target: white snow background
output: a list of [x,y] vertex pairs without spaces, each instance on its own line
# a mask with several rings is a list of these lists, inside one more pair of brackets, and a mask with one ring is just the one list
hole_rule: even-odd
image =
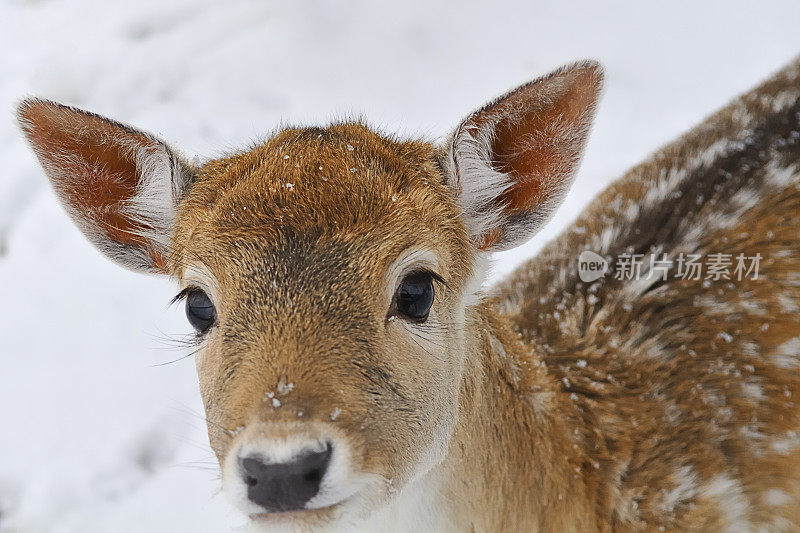
[[494,278],[508,272],[561,230],[608,183],[645,156],[775,70],[800,51],[800,4],[797,0],[501,2],[410,0],[395,2],[137,0],[133,2],[100,1],[2,0],[0,6],[0,246],[5,252],[0,258],[0,532],[229,531],[243,522],[218,493],[217,465],[208,446],[192,358],[157,367],[185,353],[169,349],[163,336],[190,332],[180,307],[166,307],[176,288],[169,281],[128,273],[109,262],[87,244],[61,210],[13,121],[13,102],[30,93],[92,110],[157,133],[189,156],[212,157],[259,139],[281,123],[319,124],[336,117],[360,114],[385,130],[440,140],[465,114],[497,94],[571,60],[594,56],[607,66],[606,90],[579,179],[553,222],[527,246],[499,255]]

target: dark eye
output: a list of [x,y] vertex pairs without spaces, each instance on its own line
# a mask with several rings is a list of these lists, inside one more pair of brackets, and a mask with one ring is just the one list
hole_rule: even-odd
[[395,300],[398,314],[416,321],[424,322],[427,318],[434,300],[433,274],[426,272],[416,272],[408,275],[403,279],[397,290]]
[[216,311],[213,304],[205,292],[196,288],[192,288],[186,294],[186,315],[190,323],[198,333],[203,334],[213,325],[216,319]]

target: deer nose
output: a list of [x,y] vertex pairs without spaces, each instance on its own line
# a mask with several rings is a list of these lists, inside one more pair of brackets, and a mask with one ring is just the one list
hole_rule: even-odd
[[258,456],[250,456],[240,459],[240,462],[249,500],[270,512],[283,512],[304,509],[307,502],[317,494],[331,458],[332,448],[329,442],[322,451],[308,450],[303,451],[288,462],[268,463]]

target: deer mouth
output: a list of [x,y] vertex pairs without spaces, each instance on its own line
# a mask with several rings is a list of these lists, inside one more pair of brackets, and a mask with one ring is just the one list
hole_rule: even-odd
[[291,523],[304,522],[308,523],[325,521],[333,519],[338,513],[347,500],[324,507],[296,510],[280,511],[267,511],[258,513],[250,514],[249,517],[252,521],[260,523],[269,524]]

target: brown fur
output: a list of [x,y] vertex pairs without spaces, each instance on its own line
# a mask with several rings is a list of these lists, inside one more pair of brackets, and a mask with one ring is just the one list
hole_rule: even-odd
[[[451,153],[425,142],[388,139],[355,122],[325,128],[287,129],[249,150],[204,164],[179,203],[167,270],[184,285],[201,284],[217,306],[218,321],[197,362],[212,446],[222,465],[235,443],[269,436],[283,438],[324,427],[350,446],[355,470],[380,477],[356,518],[365,520],[409,492],[422,491],[419,527],[465,531],[680,531],[797,530],[800,526],[800,374],[800,353],[774,355],[797,339],[800,296],[800,174],[777,180],[770,172],[800,163],[800,70],[796,63],[633,170],[603,193],[563,235],[484,299],[470,299],[480,250],[498,240],[504,226],[471,236],[449,181]],[[576,134],[569,148],[531,150],[519,141],[542,134],[554,120],[585,130],[599,83],[594,70],[573,76],[587,90],[567,89],[557,106],[495,136],[498,168],[521,178],[497,200],[512,218],[557,197],[546,181],[573,173],[583,139]],[[608,276],[588,285],[577,278],[577,255],[587,249],[613,258],[623,252],[762,254],[759,280],[623,282]],[[394,291],[388,277],[393,264],[410,248],[434,252],[443,283],[437,284],[432,326],[412,331],[386,314]],[[336,524],[344,511],[336,506],[287,517],[299,530]],[[518,92],[483,113],[513,104]],[[29,108],[22,120],[35,125],[36,113]]]
[[[494,301],[526,342],[533,346],[552,379],[561,384],[562,411],[576,418],[584,469],[601,479],[591,496],[604,529],[645,530],[658,527],[678,531],[741,530],[720,501],[727,496],[687,495],[668,511],[663,508],[664,494],[676,486],[675,474],[686,467],[696,474],[696,491],[725,474],[741,486],[743,518],[754,530],[785,531],[800,529],[800,441],[792,437],[800,425],[800,369],[777,367],[773,358],[780,345],[799,335],[800,269],[800,177],[795,170],[784,185],[769,185],[766,167],[772,162],[783,168],[800,163],[800,102],[800,69],[797,62],[759,88],[731,104],[678,141],[660,151],[601,194],[576,223],[532,261],[495,289]],[[624,251],[646,253],[655,248],[674,257],[681,252],[763,255],[758,280],[700,282],[670,279],[628,293],[625,282],[606,277],[592,285],[580,282],[575,267],[576,255],[585,248],[614,257]],[[671,169],[681,169],[720,139],[732,139],[731,148],[688,174],[684,183],[665,193],[665,199],[627,219],[621,215],[630,206],[640,205]],[[758,200],[722,227],[715,220],[736,210],[736,193],[751,189]],[[785,505],[766,506],[763,496],[773,488],[789,495]],[[608,228],[614,228],[614,240],[605,248],[598,237]],[[750,384],[763,390],[760,400],[742,388]],[[779,112],[771,109],[780,98],[791,98]]]
[[[457,387],[445,377],[459,373],[456,361],[420,360],[402,355],[411,351],[387,330],[385,302],[384,274],[398,254],[411,246],[434,250],[442,260],[441,274],[449,286],[439,291],[443,321],[450,322],[446,307],[454,305],[470,271],[468,238],[443,185],[438,182],[433,148],[423,143],[394,143],[357,124],[345,124],[322,130],[285,130],[255,150],[206,164],[181,209],[175,244],[175,275],[179,276],[184,261],[200,262],[212,272],[220,287],[217,303],[224,343],[209,347],[198,365],[209,419],[213,421],[212,442],[219,457],[224,457],[229,436],[213,427],[236,428],[262,418],[296,421],[301,410],[304,419],[327,418],[337,406],[343,410],[336,422],[348,435],[361,435],[371,452],[365,458],[364,469],[392,479],[402,474],[391,462],[406,463],[415,443],[438,413],[455,408],[437,398],[436,389]],[[278,410],[262,402],[266,390],[274,390],[281,378],[297,386]]]

